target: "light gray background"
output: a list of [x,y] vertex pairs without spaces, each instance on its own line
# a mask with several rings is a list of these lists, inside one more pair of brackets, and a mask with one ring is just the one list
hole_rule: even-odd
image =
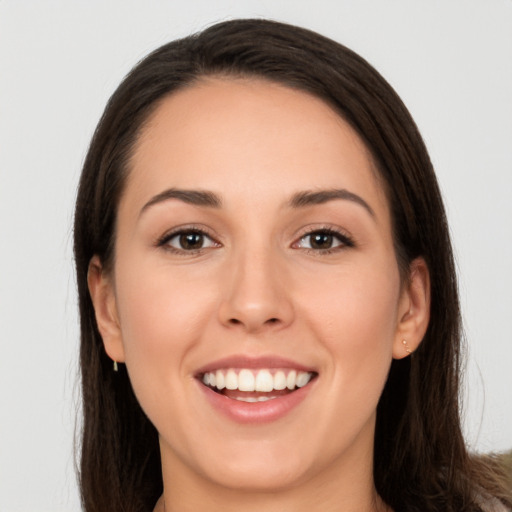
[[56,1],[0,0],[0,512],[79,510],[73,459],[73,433],[77,402],[77,355],[78,338],[75,285],[72,267],[72,209],[78,177],[89,140],[106,101],[123,76],[137,60],[164,42],[200,29],[216,21],[237,17],[263,16],[308,27],[340,41],[363,55],[385,75],[407,104],[426,139],[446,200],[460,272],[462,301],[470,351],[465,404],[467,443],[479,451],[511,449],[512,443],[512,0],[421,0],[159,1]]

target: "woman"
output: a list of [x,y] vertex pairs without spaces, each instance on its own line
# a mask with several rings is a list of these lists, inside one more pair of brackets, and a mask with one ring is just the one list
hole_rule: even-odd
[[455,273],[443,205],[428,154],[410,115],[389,85],[364,60],[339,44],[304,29],[262,20],[237,20],[216,25],[199,34],[158,48],[132,71],[111,98],[95,134],[82,172],[75,217],[75,251],[80,299],[84,417],[80,479],[85,510],[291,510],[497,511],[510,501],[495,463],[470,459],[461,434],[458,404],[460,364],[460,320]]

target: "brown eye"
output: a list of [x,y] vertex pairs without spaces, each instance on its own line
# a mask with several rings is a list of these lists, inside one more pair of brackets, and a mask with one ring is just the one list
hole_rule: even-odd
[[315,251],[327,253],[332,250],[338,249],[342,249],[345,247],[353,247],[354,245],[351,239],[347,236],[341,233],[336,232],[332,230],[322,229],[308,233],[301,237],[298,243],[294,244],[295,248],[305,249],[311,251]]
[[181,249],[188,250],[196,250],[202,248],[204,241],[204,235],[200,233],[194,232],[186,233],[179,235],[179,244]]
[[195,230],[189,230],[185,231],[177,232],[165,238],[159,243],[161,245],[177,251],[189,252],[198,251],[207,248],[216,247],[218,244],[205,233]]
[[309,235],[310,241],[310,247],[313,249],[328,249],[332,248],[333,244],[333,235],[326,233],[316,233]]

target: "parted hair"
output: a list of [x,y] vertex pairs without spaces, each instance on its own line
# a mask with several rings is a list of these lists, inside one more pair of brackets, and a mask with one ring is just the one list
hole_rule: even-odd
[[445,212],[435,174],[423,140],[409,112],[391,86],[363,58],[341,44],[306,29],[261,19],[243,19],[218,23],[197,34],[168,43],[151,53],[132,69],[110,99],[95,132],[85,160],[77,194],[74,229],[74,246],[79,300],[81,339],[80,360],[83,403],[79,453],[79,478],[83,507],[86,512],[150,512],[163,490],[157,432],[136,401],[124,364],[116,373],[102,343],[87,285],[88,265],[94,254],[99,256],[105,272],[111,272],[115,261],[116,214],[136,142],[148,118],[163,98],[208,76],[259,78],[310,93],[326,102],[358,133],[371,154],[391,209],[394,246],[402,278],[406,281],[410,262],[419,255],[425,259],[431,278],[431,317],[428,329],[418,351],[403,360],[394,360],[378,406],[374,455],[374,481],[379,495],[397,512],[480,512],[482,497],[493,496],[512,506],[496,460],[468,455],[460,426],[459,382],[462,374],[463,345],[456,275]]

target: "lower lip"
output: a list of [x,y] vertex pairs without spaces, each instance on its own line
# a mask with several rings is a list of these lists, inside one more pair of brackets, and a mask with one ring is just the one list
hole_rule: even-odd
[[227,397],[214,391],[210,388],[197,381],[200,387],[211,405],[232,420],[239,423],[253,424],[273,422],[285,416],[302,402],[310,392],[312,386],[316,378],[305,386],[296,390],[289,394],[262,402],[245,402]]

